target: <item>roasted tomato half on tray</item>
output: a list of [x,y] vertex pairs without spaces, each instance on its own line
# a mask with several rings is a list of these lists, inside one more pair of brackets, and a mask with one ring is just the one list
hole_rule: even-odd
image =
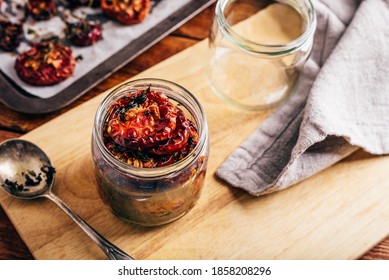
[[32,16],[35,20],[47,20],[51,18],[52,16],[56,14],[56,5],[54,0],[29,0],[26,5],[27,13]]
[[19,45],[21,41],[23,32],[22,25],[20,24],[3,21],[0,20],[0,49],[7,51],[14,51]]
[[84,20],[80,20],[76,22],[68,23],[68,37],[71,42],[75,45],[80,46],[89,46],[95,43],[102,38],[102,26],[97,22]]
[[35,45],[29,50],[19,55],[16,60],[15,65],[15,69],[19,77],[24,81],[32,85],[40,86],[44,86],[56,84],[68,78],[73,74],[75,66],[75,59],[70,48],[56,43],[51,42],[49,43],[40,43]]
[[142,22],[150,11],[151,7],[151,0],[101,0],[101,7],[105,14],[121,23],[125,25],[129,25]]

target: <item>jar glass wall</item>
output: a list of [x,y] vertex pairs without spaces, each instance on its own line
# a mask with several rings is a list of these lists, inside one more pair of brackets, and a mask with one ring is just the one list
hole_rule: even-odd
[[[115,214],[126,221],[147,226],[161,225],[176,220],[188,212],[194,205],[198,199],[204,183],[209,151],[209,145],[207,121],[203,110],[196,98],[187,90],[176,84],[168,81],[156,79],[143,79],[129,82],[119,87],[109,94],[100,105],[96,113],[92,139],[92,152],[99,195]],[[198,142],[192,151],[184,158],[172,164],[163,167],[149,168],[136,167],[128,164],[115,157],[104,144],[103,137],[103,130],[111,105],[122,97],[145,89],[162,93],[167,96],[172,103],[183,111],[185,116],[195,125],[198,133]]]
[[281,0],[277,1],[261,0],[219,0],[217,4],[209,38],[210,60],[207,70],[208,79],[212,88],[216,94],[226,102],[247,110],[258,110],[274,108],[291,93],[299,74],[311,51],[316,24],[316,18],[313,4],[308,0]]

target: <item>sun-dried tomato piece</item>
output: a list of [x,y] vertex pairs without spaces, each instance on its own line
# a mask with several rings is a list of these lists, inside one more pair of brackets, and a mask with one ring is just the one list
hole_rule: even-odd
[[119,22],[125,25],[129,25],[142,22],[150,11],[151,9],[151,0],[101,0],[101,6],[104,13],[110,17],[115,19]]
[[78,22],[72,23],[68,23],[68,37],[71,42],[75,45],[80,46],[89,46],[95,43],[102,38],[102,26],[97,22],[93,21],[79,20]]
[[6,51],[14,51],[19,45],[21,41],[23,32],[22,25],[20,24],[13,23],[4,21],[0,21],[0,49],[2,49]]
[[19,77],[26,82],[33,85],[43,86],[56,84],[68,78],[73,74],[75,66],[75,60],[69,47],[51,42],[49,43],[43,43],[37,44],[27,51],[18,56],[15,63],[15,69]]
[[151,150],[150,152],[158,155],[162,155],[171,154],[178,151],[183,148],[186,144],[189,138],[189,125],[190,125],[189,121],[184,115],[182,111],[183,110],[178,109],[177,120],[177,127],[172,134],[172,136],[163,144]]
[[170,138],[176,127],[177,108],[173,105],[165,95],[151,91],[140,91],[135,95],[122,99],[116,104],[114,104],[111,110],[111,116],[108,122],[108,133],[114,142],[120,145],[131,149],[148,148],[157,144]]
[[56,14],[56,5],[54,0],[29,0],[26,5],[27,13],[32,16],[35,20],[47,20],[51,18],[52,16]]
[[117,158],[127,163],[136,167],[152,168],[164,166],[172,164],[186,157],[194,148],[198,142],[198,134],[193,122],[186,118],[183,111],[172,103],[167,96],[160,92],[156,92],[149,89],[139,91],[121,98],[111,105],[105,125],[103,129],[103,136],[105,145],[110,152]]

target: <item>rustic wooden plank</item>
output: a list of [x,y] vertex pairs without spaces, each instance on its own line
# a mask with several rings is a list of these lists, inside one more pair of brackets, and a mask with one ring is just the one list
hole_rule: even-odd
[[[15,131],[29,131],[53,118],[86,101],[117,84],[141,72],[159,62],[170,55],[174,55],[174,50],[177,52],[195,43],[197,41],[190,38],[185,40],[188,36],[194,38],[205,38],[208,34],[208,26],[211,14],[211,7],[175,32],[173,36],[170,36],[136,59],[128,64],[120,70],[94,88],[72,105],[63,110],[47,116],[41,116],[35,117],[19,115],[0,105],[0,125]],[[29,259],[32,257],[14,229],[4,212],[0,208],[0,259]],[[360,258],[362,259],[389,259],[389,237]],[[368,154],[360,151],[345,160],[345,162],[362,161],[376,158]],[[0,141],[16,137],[21,134],[3,130],[0,130]],[[227,200],[241,196],[242,192],[235,190],[231,190],[224,199]],[[141,234],[146,230],[138,229],[139,233]],[[180,37],[184,37],[183,42],[181,41]],[[71,226],[71,221],[66,222]],[[113,218],[108,214],[108,218]],[[117,232],[115,235],[121,234]],[[167,56],[166,52],[169,52]]]
[[33,259],[33,257],[23,241],[21,239],[19,235],[14,228],[3,210],[0,206],[0,253],[0,260],[15,259]]
[[173,34],[190,38],[203,39],[207,37],[208,37],[212,18],[214,13],[215,8],[215,4],[213,4],[197,16],[192,19],[186,24],[177,29]]
[[[178,82],[196,95],[206,111],[210,130],[211,152],[207,177],[203,193],[195,208],[183,218],[166,226],[148,229],[127,224],[115,217],[104,207],[95,190],[90,151],[90,136],[95,109],[106,94],[100,95],[24,136],[41,146],[48,153],[57,169],[57,182],[55,190],[70,206],[106,237],[137,258],[144,259],[350,259],[357,258],[389,233],[389,205],[387,201],[389,194],[389,183],[386,179],[389,157],[355,156],[331,167],[287,190],[258,198],[252,197],[239,190],[232,189],[214,177],[215,170],[236,147],[253,131],[270,112],[248,113],[232,109],[218,99],[211,91],[204,76],[208,42],[204,41],[142,73],[136,77],[159,77]],[[61,258],[66,259],[98,259],[105,258],[92,242],[58,209],[48,201],[32,202],[19,201],[0,194],[1,203],[37,259]],[[63,135],[58,135],[54,129],[63,131]]]
[[0,142],[10,139],[15,138],[17,138],[19,137],[23,134],[12,132],[5,130],[0,129]]
[[362,260],[389,260],[389,238],[387,238],[381,242],[376,246],[368,252],[361,257]]

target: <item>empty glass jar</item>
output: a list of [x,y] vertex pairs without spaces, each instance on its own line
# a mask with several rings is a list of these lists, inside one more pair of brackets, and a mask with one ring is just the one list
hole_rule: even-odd
[[261,0],[219,0],[216,6],[215,15],[211,28],[209,43],[211,56],[207,72],[209,82],[216,94],[226,102],[247,110],[257,110],[274,108],[291,93],[300,71],[308,57],[312,48],[314,34],[316,26],[316,18],[313,4],[308,0],[281,0],[277,1]]

